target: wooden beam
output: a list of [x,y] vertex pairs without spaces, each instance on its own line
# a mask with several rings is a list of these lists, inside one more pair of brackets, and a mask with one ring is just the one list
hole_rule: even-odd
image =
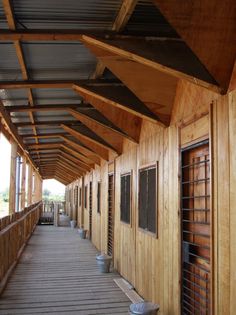
[[[148,108],[158,117],[164,125],[169,126],[171,118],[172,109],[174,102],[178,85],[178,79],[175,77],[142,64],[121,57],[113,56],[106,56],[101,58],[105,66],[130,89],[146,106]],[[100,50],[102,55],[104,51]],[[93,101],[93,106],[96,107]]]
[[24,209],[26,205],[25,206],[26,196],[26,158],[24,154],[22,157],[22,167],[21,184],[21,200],[20,209],[22,210]]
[[86,171],[90,171],[92,169],[89,166],[82,164],[78,158],[72,154],[70,154],[64,151],[61,152],[62,157],[63,157],[69,161],[71,161],[76,164],[77,164],[77,167],[86,172]]
[[33,144],[29,144],[28,146],[28,150],[31,151],[33,149],[60,149],[60,148],[63,143],[64,142],[52,142],[54,143],[49,143]]
[[66,111],[71,114],[74,118],[78,119],[86,125],[87,122],[89,124],[94,123],[99,125],[98,129],[101,126],[106,128],[114,132],[123,137],[135,142],[138,142],[134,138],[115,125],[110,121],[107,121],[106,122],[107,118],[102,116],[99,112],[95,112],[93,107],[90,109],[94,112],[93,115],[88,115],[86,110],[84,110],[83,106],[82,108],[78,108],[77,109],[78,105],[68,105],[70,106],[62,105],[64,106],[56,105],[51,105],[53,106],[47,105],[43,105],[39,106],[35,106],[33,107],[25,106],[5,106],[8,112],[33,112],[62,111]]
[[114,151],[111,147],[103,143],[99,142],[98,141],[93,139],[90,137],[83,134],[77,130],[74,129],[70,127],[65,125],[66,124],[62,124],[61,127],[76,137],[76,135],[79,135],[81,139],[82,138],[90,142],[91,142],[97,146],[101,147],[102,148],[107,150],[111,150]]
[[[112,29],[113,31],[117,32],[117,33],[122,31],[126,25],[133,12],[136,5],[138,1],[136,0],[123,0],[122,6],[121,7],[113,24]],[[105,69],[105,65],[99,60],[97,64],[95,72],[92,76],[91,78],[96,78],[102,76],[103,73]]]
[[111,148],[114,148],[115,153],[120,154],[122,153],[123,145],[123,138],[127,138],[131,139],[126,135],[125,135],[120,130],[118,133],[117,129],[111,127],[104,124],[100,123],[94,119],[89,118],[91,117],[86,117],[86,115],[82,115],[76,111],[72,111],[71,114],[86,126],[107,143],[110,144]]
[[218,0],[214,0],[204,1],[206,0],[192,1],[166,0],[167,1],[157,0],[153,0],[153,1],[161,12],[199,59],[226,93],[228,89],[235,61],[236,51],[235,37],[236,31],[236,4],[235,0],[227,0],[222,6],[222,1]]
[[81,162],[82,163],[86,165],[91,168],[94,168],[95,167],[94,162],[89,159],[80,153],[74,148],[68,146],[68,145],[63,144],[62,143],[61,148],[77,157]]
[[91,126],[95,124],[99,128],[104,130],[104,128],[108,129],[112,132],[118,134],[118,136],[121,136],[130,140],[136,142],[136,140],[131,136],[125,132],[111,121],[107,117],[102,115],[101,112],[97,111],[94,108],[92,111],[92,115],[89,114],[89,110],[83,113],[80,109],[74,110],[72,109],[69,111],[72,116],[76,118],[83,123],[89,128],[91,129]]
[[65,125],[62,125],[62,128],[70,134],[80,141],[87,147],[88,147],[105,160],[109,161],[109,150],[100,146],[100,144],[92,142],[90,138],[86,138],[81,134],[75,130]]
[[84,44],[91,50],[91,52],[97,56],[97,48],[106,50],[106,52],[115,56],[119,56],[145,65],[173,76],[179,79],[183,79],[214,91],[218,93],[221,92],[221,88],[217,84],[215,80],[209,73],[184,42],[178,39],[146,38],[119,38],[114,36],[112,39],[102,39],[84,35],[83,40]]
[[64,149],[68,151],[69,149],[71,153],[73,151],[74,152],[78,158],[80,160],[85,163],[90,167],[94,168],[95,167],[94,162],[95,161],[93,161],[85,155],[80,152],[74,147],[71,146],[67,143],[63,144],[62,145],[62,149]]
[[59,138],[63,136],[67,136],[69,134],[65,133],[47,133],[43,134],[36,134],[38,135],[30,134],[21,134],[21,136],[23,140],[28,139],[36,139],[34,138],[42,139]]
[[[0,81],[0,88],[3,89],[38,89],[53,88],[51,89],[58,88],[72,88],[74,84],[80,84],[78,85],[88,84],[92,86],[105,86],[122,85],[122,83],[112,80],[85,80],[81,79],[83,80],[26,80],[22,81],[18,80],[6,81]],[[80,104],[76,105],[74,106],[80,106]],[[68,105],[68,107],[73,107],[70,105]],[[53,107],[53,104],[49,106]],[[43,109],[43,104],[42,107]]]
[[10,178],[9,197],[9,214],[11,214],[15,213],[16,209],[16,168],[17,150],[17,145],[15,141],[13,140],[11,140],[11,157],[10,174]]
[[103,31],[98,32],[94,32],[83,30],[19,30],[15,31],[1,30],[0,35],[0,40],[3,41],[17,41],[15,40],[24,41],[82,41],[82,38],[83,34],[91,34],[95,35],[95,34],[103,36],[110,36],[108,35],[113,33],[112,32],[108,32],[104,33]]
[[70,164],[65,162],[65,161],[59,159],[57,162],[57,164],[61,165],[63,167],[68,170],[72,171],[73,172],[78,176],[80,176],[84,174],[82,173],[78,170],[79,169],[75,167]]
[[70,125],[81,125],[78,121],[74,120],[51,120],[49,121],[43,121],[37,122],[37,121],[33,123],[29,122],[26,122],[14,123],[15,127],[24,127],[41,126],[60,126],[61,124]]
[[18,134],[17,130],[14,124],[13,124],[9,115],[5,109],[3,104],[2,103],[1,99],[0,101],[0,115],[4,120],[5,124],[8,128],[10,130],[11,134],[17,143],[18,145],[22,150],[22,151],[26,153],[27,157],[30,162],[34,167],[36,170],[36,168],[33,161],[30,157],[27,152],[27,148],[24,143],[22,139]]
[[147,108],[127,87],[123,86],[114,86],[107,88],[108,87],[98,86],[94,87],[87,85],[74,85],[73,87],[75,91],[79,93],[85,99],[89,97],[91,100],[95,99],[107,104],[107,106],[112,106],[123,109],[128,112],[141,118],[150,120],[151,122],[156,123],[159,118]]
[[10,0],[3,0],[2,2],[6,17],[8,25],[11,30],[15,30],[16,29],[16,25],[13,13],[12,5],[12,1]]
[[105,34],[101,37],[93,37],[97,34],[85,31],[81,32],[65,32],[52,30],[50,31],[24,30],[19,32],[2,30],[0,33],[0,40],[6,41],[13,40],[23,40],[27,41],[42,40],[67,40],[71,41],[78,40],[86,44],[87,44],[106,49],[106,50],[115,54],[147,65],[153,67],[158,70],[168,73],[178,78],[187,80],[191,82],[213,90],[217,92],[222,91],[216,83],[216,82],[199,61],[185,43],[178,40],[155,38],[136,37],[119,35],[111,35]]
[[67,163],[75,167],[83,173],[86,173],[88,170],[81,167],[76,163],[70,159],[66,158],[64,155],[60,155],[60,160],[62,160]]
[[[24,80],[28,80],[29,78],[26,65],[24,58],[23,52],[20,41],[18,40],[14,41],[17,57],[21,68],[22,76]],[[4,8],[10,30],[16,30],[16,24],[11,0],[4,0],[3,3]],[[30,106],[34,106],[33,95],[32,91],[33,90],[29,89],[29,98],[28,96]],[[34,123],[34,117],[33,113],[29,113],[29,116],[32,123]],[[36,127],[33,127],[33,131],[36,136],[37,132]],[[38,142],[37,138],[36,140],[36,144]]]
[[28,165],[28,185],[27,200],[27,206],[31,205],[32,203],[32,185],[33,173],[32,166],[30,165]]
[[97,154],[94,154],[93,152],[78,144],[69,138],[67,137],[61,136],[61,140],[62,139],[66,142],[71,146],[73,147],[78,151],[86,156],[91,160],[98,165],[101,165],[101,161]]
[[80,104],[66,105],[62,105],[58,104],[60,105],[34,105],[34,107],[28,106],[29,105],[24,106],[20,105],[14,106],[5,106],[6,110],[9,112],[39,112],[58,111],[70,111],[71,109],[75,109],[80,106]]

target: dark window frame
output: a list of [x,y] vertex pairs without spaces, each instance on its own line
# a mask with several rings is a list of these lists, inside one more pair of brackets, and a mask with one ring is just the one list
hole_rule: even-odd
[[[158,237],[158,212],[159,206],[158,200],[159,178],[159,164],[157,161],[156,163],[141,167],[138,172],[138,228],[142,231],[151,235],[156,238]],[[152,207],[153,198],[150,198],[150,193],[152,194],[154,190],[155,194],[155,199],[154,197],[155,204],[154,208],[156,212],[149,212]],[[146,185],[145,187],[146,191],[141,191],[141,174],[142,172],[144,183],[146,180]],[[155,187],[153,187],[151,180],[152,175],[152,170],[155,170]],[[145,205],[145,209],[141,210],[142,204]],[[155,225],[152,224],[155,222]],[[149,185],[150,182],[150,187]],[[141,198],[142,195],[142,200]],[[153,219],[154,216],[154,221]]]
[[101,181],[98,181],[97,184],[97,212],[100,216],[101,212]]
[[87,209],[87,204],[88,190],[88,185],[85,185],[84,196],[84,208]]
[[[124,173],[123,172],[120,176],[120,222],[125,224],[131,226],[132,218],[132,171]],[[129,196],[127,199],[127,191],[126,187],[127,181],[127,177],[129,177]],[[125,190],[123,193],[122,190],[122,180],[125,180]],[[122,209],[123,201],[125,203],[124,207],[125,207],[122,212]],[[129,204],[128,215],[127,212],[127,208],[126,210],[127,204]],[[128,198],[128,203],[127,201]]]
[[79,205],[81,208],[82,202],[82,187],[79,187]]

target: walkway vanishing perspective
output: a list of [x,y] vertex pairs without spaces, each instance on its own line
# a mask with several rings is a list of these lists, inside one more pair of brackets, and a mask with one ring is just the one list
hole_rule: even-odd
[[0,299],[0,315],[26,314],[36,315],[45,314],[81,314],[85,315],[94,314],[126,314],[129,306],[131,302],[112,279],[119,278],[118,274],[111,273],[107,274],[100,274],[95,259],[97,252],[91,243],[87,240],[81,240],[76,230],[64,227],[44,226],[37,226],[37,227],[26,248],[3,294]]

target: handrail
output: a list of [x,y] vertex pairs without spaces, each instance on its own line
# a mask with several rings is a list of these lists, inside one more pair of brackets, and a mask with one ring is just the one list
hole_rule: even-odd
[[0,235],[0,295],[3,290],[9,277],[17,262],[23,250],[25,245],[30,237],[38,221],[41,214],[42,208],[42,203],[41,201],[26,208],[22,211],[13,215],[0,219],[4,222],[1,226]]
[[40,201],[27,207],[23,210],[19,212],[13,213],[15,214],[8,215],[0,219],[0,231],[4,229],[7,226],[19,219],[34,208],[38,206],[43,201]]

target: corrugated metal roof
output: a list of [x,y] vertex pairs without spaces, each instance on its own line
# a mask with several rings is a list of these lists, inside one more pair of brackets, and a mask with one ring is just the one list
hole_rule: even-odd
[[4,11],[2,3],[2,1],[0,1],[0,29],[7,29],[8,27]]
[[47,114],[46,114],[39,116],[36,112],[34,115],[35,121],[39,122],[48,121],[55,122],[53,121],[57,122],[55,121],[61,121],[65,120],[65,122],[69,121],[73,122],[74,121],[76,122],[77,120],[72,116],[67,114],[65,115],[61,115],[57,113],[54,113],[54,115],[50,117],[49,118]]
[[33,89],[33,93],[35,102],[35,104],[39,105],[52,104],[56,104],[54,105],[61,104],[80,104],[82,99],[74,90],[70,89]]
[[46,111],[38,112],[38,111],[34,113],[35,116],[36,114],[38,118],[43,117],[46,115],[51,119],[52,118],[58,116],[62,117],[69,116],[68,113],[69,112],[59,111],[60,112],[56,111],[50,111],[44,112]]
[[30,42],[32,43],[27,42],[22,44],[22,46],[29,74],[31,79],[39,80],[48,79],[69,79],[73,80],[84,79],[88,79],[94,71],[96,64],[96,59],[85,46],[78,42]]
[[27,105],[28,103],[28,90],[26,89],[9,89],[7,90],[3,89],[5,90],[0,90],[1,94],[0,95],[1,99],[3,102],[5,106],[9,106],[14,105],[12,106],[21,105]]
[[33,133],[33,131],[32,127],[19,127],[18,129],[18,133],[21,135],[29,135]]
[[58,142],[59,143],[63,143],[63,140],[61,138],[57,137],[53,138],[41,139],[39,139],[39,143],[43,144],[44,143],[53,143]]
[[25,27],[31,29],[94,29],[107,30],[111,29],[114,20],[122,4],[122,0],[54,0],[13,0],[13,6],[16,19],[18,22],[18,27]]
[[179,37],[175,31],[160,12],[157,7],[151,0],[139,0],[132,15],[131,16],[123,32],[128,34],[133,33],[143,34],[147,35],[147,34],[160,37]]
[[5,42],[1,42],[0,55],[0,80],[22,80],[21,68],[20,67],[17,57],[15,48],[12,43]]
[[54,126],[45,128],[39,127],[37,127],[37,131],[38,135],[48,134],[53,133],[51,134],[56,133],[64,133],[66,134],[65,130],[62,128],[60,128],[57,126],[52,127]]

